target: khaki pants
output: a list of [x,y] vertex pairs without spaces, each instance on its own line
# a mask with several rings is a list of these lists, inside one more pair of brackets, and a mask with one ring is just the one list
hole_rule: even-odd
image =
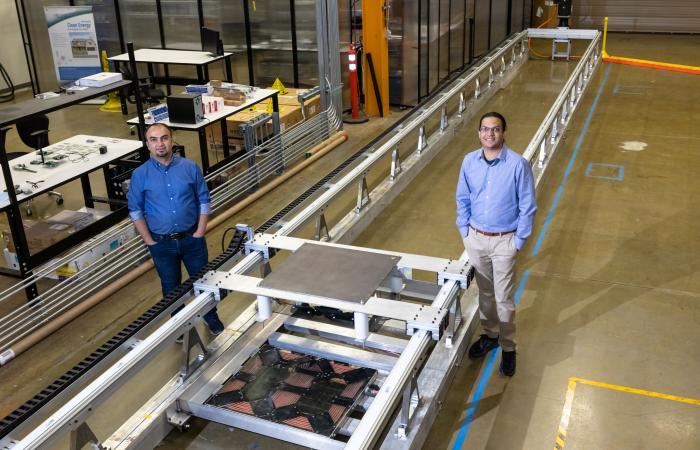
[[514,269],[516,252],[514,233],[502,236],[485,236],[470,228],[468,236],[463,241],[470,260],[475,269],[475,277],[479,291],[479,308],[481,323],[486,334],[491,338],[499,337],[499,344],[504,351],[514,351],[516,346],[515,339],[515,311],[514,292],[515,278]]

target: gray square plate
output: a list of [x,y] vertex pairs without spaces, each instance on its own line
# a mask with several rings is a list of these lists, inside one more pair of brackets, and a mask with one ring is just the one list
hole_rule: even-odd
[[288,257],[281,266],[272,271],[260,284],[261,287],[271,288],[355,302],[363,303],[372,296],[377,288],[399,260],[398,256],[385,255],[369,252],[305,243],[295,252]]

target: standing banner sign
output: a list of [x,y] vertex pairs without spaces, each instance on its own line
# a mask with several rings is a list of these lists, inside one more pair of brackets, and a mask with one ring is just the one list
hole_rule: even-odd
[[92,11],[92,6],[71,6],[65,7],[49,6],[44,8],[46,17],[56,74],[59,81],[73,81],[86,76],[101,72],[100,55],[97,42],[94,17]]

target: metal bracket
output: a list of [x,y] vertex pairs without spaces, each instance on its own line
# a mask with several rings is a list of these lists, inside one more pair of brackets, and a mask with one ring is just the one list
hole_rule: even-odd
[[250,241],[245,244],[244,248],[245,250],[245,254],[247,255],[253,252],[260,252],[266,261],[270,259],[270,254],[268,245],[261,244],[254,241]]
[[392,154],[391,166],[390,175],[390,180],[393,181],[401,172],[401,164],[398,145],[393,148]]
[[443,106],[441,110],[440,125],[440,132],[442,133],[448,128],[449,124],[447,113],[447,107]]
[[427,142],[425,130],[425,125],[423,122],[419,128],[419,132],[416,152],[419,156],[421,154],[423,150],[427,147]]
[[196,296],[202,293],[208,293],[212,295],[216,301],[220,301],[222,297],[221,293],[221,289],[215,286],[206,283],[207,278],[205,274],[205,276],[198,280],[193,284],[193,290]]
[[103,450],[104,448],[100,443],[98,439],[88,425],[84,422],[79,425],[77,429],[71,430],[70,435],[70,450],[79,450],[91,443],[92,448]]
[[[183,350],[184,356],[183,365],[180,372],[180,379],[183,381],[189,378],[190,375],[206,360],[208,353],[205,346],[202,341],[196,328],[193,325],[188,331],[184,333],[183,345]],[[200,346],[201,351],[193,361],[191,357],[192,349],[196,346]]]
[[452,304],[449,309],[448,321],[447,330],[445,344],[447,348],[453,348],[453,339],[457,330],[460,326],[462,322],[461,307],[460,296],[456,296],[455,300]]
[[442,271],[437,274],[438,278],[438,285],[442,286],[448,281],[452,280],[460,283],[460,289],[467,289],[473,276],[473,267],[471,267],[466,263],[460,260],[450,260],[447,266]]
[[367,172],[365,172],[362,178],[358,183],[358,187],[357,202],[355,210],[356,213],[362,212],[360,211],[371,202],[370,198],[367,184],[366,179]]
[[246,224],[236,224],[235,229],[238,231],[244,232],[246,233],[247,241],[250,242],[254,240],[254,229],[253,227]]
[[317,217],[314,236],[314,239],[318,241],[322,240],[326,241],[330,241],[331,237],[330,236],[329,229],[326,221],[324,212],[321,212],[319,216]]
[[3,437],[5,438],[0,439],[0,449],[5,450],[11,450],[17,446],[17,445],[21,442],[9,436]]
[[442,308],[438,309],[426,307],[420,307],[413,319],[406,320],[406,331],[407,335],[412,336],[417,330],[423,330],[431,333],[431,338],[437,342],[441,339],[447,322],[446,318],[449,313],[447,309]]
[[406,383],[403,389],[403,393],[399,426],[397,430],[397,436],[403,440],[407,437],[411,423],[416,411],[422,402],[422,399],[419,392],[416,380],[415,370],[410,379]]
[[189,421],[192,415],[183,411],[179,408],[179,400],[175,402],[175,406],[168,407],[166,411],[166,416],[168,423],[169,423],[177,428],[181,431],[185,431],[190,428]]

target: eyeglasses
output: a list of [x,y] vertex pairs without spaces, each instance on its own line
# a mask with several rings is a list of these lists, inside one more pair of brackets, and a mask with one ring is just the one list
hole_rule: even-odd
[[484,133],[488,133],[491,131],[495,133],[493,134],[497,134],[502,132],[502,127],[498,126],[494,127],[490,127],[482,126],[479,128],[479,132]]

